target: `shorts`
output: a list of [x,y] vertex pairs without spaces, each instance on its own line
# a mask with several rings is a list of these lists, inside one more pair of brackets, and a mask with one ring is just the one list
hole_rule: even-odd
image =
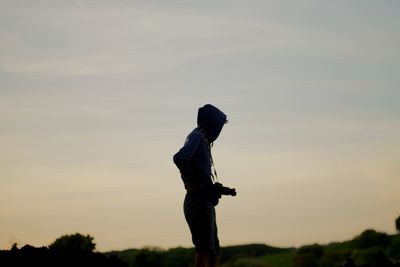
[[208,201],[204,200],[204,196],[198,193],[187,193],[185,197],[184,204],[184,210],[185,218],[187,222],[190,229],[193,244],[197,253],[209,253],[215,255],[220,255],[220,248],[217,229],[216,220],[215,209],[213,205]]

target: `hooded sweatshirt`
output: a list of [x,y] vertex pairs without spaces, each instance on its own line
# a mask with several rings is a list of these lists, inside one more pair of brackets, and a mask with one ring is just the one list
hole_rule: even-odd
[[214,106],[208,104],[198,109],[197,126],[187,137],[183,147],[174,155],[173,160],[180,171],[185,187],[188,191],[194,191],[202,193],[206,199],[214,203],[218,203],[218,197],[213,186],[211,167],[211,157],[210,144],[214,142],[218,137],[226,121],[226,115],[220,110]]

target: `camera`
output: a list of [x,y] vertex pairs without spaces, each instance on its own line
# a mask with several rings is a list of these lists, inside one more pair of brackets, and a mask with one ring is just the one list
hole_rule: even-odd
[[221,195],[225,195],[236,196],[237,194],[235,188],[231,188],[223,186],[221,183],[217,182],[213,184],[214,185],[216,192]]

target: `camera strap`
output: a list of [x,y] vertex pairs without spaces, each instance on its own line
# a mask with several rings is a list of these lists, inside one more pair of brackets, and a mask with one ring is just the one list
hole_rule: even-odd
[[217,182],[218,182],[218,178],[216,169],[214,163],[211,151],[211,146],[212,148],[213,144],[214,143],[209,144],[209,148],[210,158],[211,165],[213,172],[211,172],[211,176],[214,183]]
[[210,161],[212,170],[211,173],[211,177],[214,183],[218,182],[218,178],[216,169],[214,163],[211,151],[211,149],[213,145],[213,143],[209,143],[209,142],[203,130],[200,129],[199,133],[200,132],[202,136],[204,141],[207,143],[207,147],[210,155]]

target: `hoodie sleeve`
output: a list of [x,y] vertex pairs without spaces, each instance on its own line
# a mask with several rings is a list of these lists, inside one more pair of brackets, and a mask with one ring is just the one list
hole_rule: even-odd
[[193,133],[188,136],[188,137],[183,147],[174,155],[173,160],[176,165],[180,171],[182,175],[186,176],[190,174],[192,172],[192,168],[190,162],[193,157],[193,156],[199,145],[202,141],[202,136],[198,133]]

